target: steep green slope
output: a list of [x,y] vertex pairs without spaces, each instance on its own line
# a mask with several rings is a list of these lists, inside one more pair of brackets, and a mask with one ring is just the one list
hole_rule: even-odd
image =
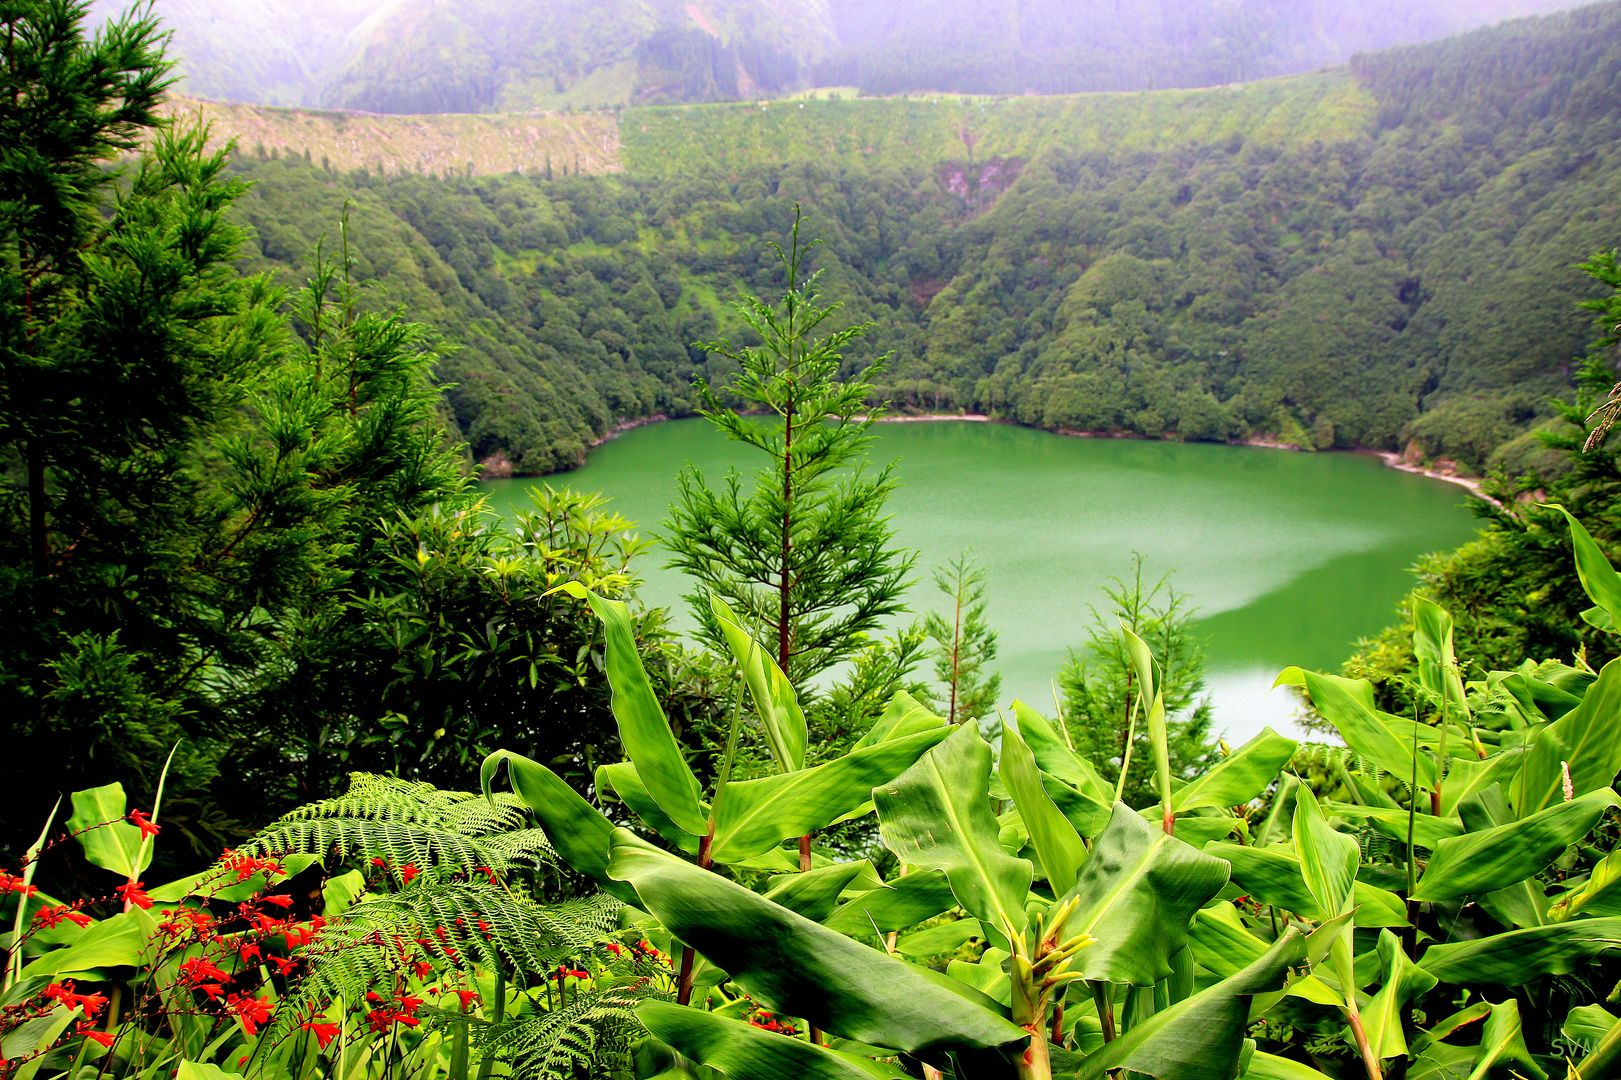
[[[844,319],[874,321],[873,347],[894,353],[882,391],[904,408],[978,410],[1049,428],[1197,439],[1261,439],[1310,446],[1405,448],[1483,468],[1497,447],[1538,421],[1541,400],[1562,390],[1589,333],[1574,305],[1588,287],[1570,265],[1621,237],[1621,3],[1362,58],[1350,70],[1221,90],[1027,100],[847,101],[630,109],[621,122],[623,174],[616,177],[512,175],[450,179],[346,175],[297,161],[242,161],[256,179],[260,231],[281,230],[265,257],[290,266],[348,191],[395,263],[439,274],[398,294],[468,347],[449,368],[458,419],[480,458],[507,458],[522,472],[573,460],[583,442],[616,421],[689,407],[689,380],[712,362],[688,344],[728,326],[726,300],[779,285],[767,241],[782,241],[796,202],[808,213],[829,295],[847,302]],[[323,191],[322,211],[311,210],[307,188]]]

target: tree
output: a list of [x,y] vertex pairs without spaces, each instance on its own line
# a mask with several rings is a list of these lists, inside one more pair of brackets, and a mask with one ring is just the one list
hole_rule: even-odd
[[946,687],[947,704],[946,718],[954,724],[981,717],[994,708],[1001,684],[1000,673],[983,671],[986,664],[996,658],[998,633],[985,623],[985,572],[964,552],[934,572],[935,585],[953,604],[949,616],[930,612],[923,622],[928,636],[935,642],[935,678]]
[[813,677],[856,655],[885,618],[905,610],[902,599],[915,556],[893,547],[893,529],[882,511],[895,482],[890,467],[867,474],[864,457],[879,410],[866,406],[882,357],[843,382],[836,381],[845,347],[865,333],[866,323],[814,338],[814,332],[842,306],[820,306],[816,273],[805,276],[805,257],[815,243],[801,245],[798,208],[788,252],[772,243],[786,275],[786,291],[775,306],[751,296],[737,307],[745,326],[761,338],[760,346],[736,348],[724,340],[702,346],[742,368],[724,390],[743,408],[779,417],[781,423],[753,421],[723,403],[704,381],[697,382],[703,415],[730,437],[768,456],[747,495],[735,470],[717,491],[690,465],[679,474],[679,498],[665,524],[665,541],[674,554],[670,564],[693,576],[700,588],[687,596],[706,642],[723,649],[722,634],[710,607],[710,596],[719,596],[767,643],[790,682],[804,695]]
[[1103,611],[1093,608],[1093,626],[1081,651],[1073,650],[1058,676],[1063,721],[1076,751],[1089,758],[1105,778],[1119,785],[1121,766],[1130,749],[1128,774],[1121,788],[1125,802],[1142,807],[1155,801],[1148,731],[1141,719],[1133,726],[1132,715],[1139,705],[1131,661],[1119,626],[1129,626],[1147,643],[1160,665],[1172,775],[1185,780],[1217,759],[1211,743],[1211,705],[1200,696],[1205,687],[1203,650],[1193,634],[1186,595],[1173,589],[1165,576],[1150,584],[1144,581],[1142,556],[1134,554],[1128,578],[1114,578],[1100,589],[1108,601]]

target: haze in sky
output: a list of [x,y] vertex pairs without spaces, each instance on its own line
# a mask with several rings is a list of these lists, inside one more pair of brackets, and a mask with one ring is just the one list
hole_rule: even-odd
[[[1344,63],[1354,52],[1437,38],[1509,18],[1580,6],[1572,0],[891,0],[814,0],[787,6],[775,0],[349,0],[157,0],[155,10],[173,30],[173,54],[181,58],[182,92],[212,99],[388,112],[464,112],[603,107],[641,102],[718,100],[779,95],[815,87],[842,86],[873,94],[937,91],[998,94],[1049,93],[1201,86],[1262,78]],[[123,9],[119,0],[94,0],[100,19]]]

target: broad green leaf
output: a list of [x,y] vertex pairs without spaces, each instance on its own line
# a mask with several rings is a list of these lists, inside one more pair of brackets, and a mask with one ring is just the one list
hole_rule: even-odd
[[1163,687],[1156,676],[1155,665],[1149,646],[1130,627],[1122,626],[1121,630],[1139,684],[1138,703],[1149,702],[1145,712],[1150,744],[1154,754],[1156,773],[1156,783],[1162,806],[1162,820],[1169,829],[1173,816],[1173,796]]
[[1535,1061],[1524,1041],[1517,1001],[1511,997],[1492,1006],[1490,1014],[1486,1019],[1481,1041],[1468,1080],[1547,1080],[1547,1074]]
[[1548,913],[1550,921],[1562,922],[1578,914],[1594,916],[1621,916],[1621,849],[1617,849],[1594,866],[1586,882],[1574,889],[1569,890],[1554,903]]
[[1113,787],[1105,781],[1090,762],[1071,748],[1060,733],[1046,717],[1017,699],[1012,706],[1016,724],[1022,737],[1043,771],[1056,776],[1089,797],[1101,800],[1112,813]]
[[605,667],[611,689],[611,704],[625,753],[636,767],[644,788],[678,827],[700,837],[708,831],[708,817],[702,806],[701,787],[685,760],[650,683],[637,650],[634,627],[625,603],[586,592],[586,602],[605,626]]
[[711,607],[728,645],[741,670],[760,719],[767,744],[782,771],[787,772],[803,769],[808,735],[806,721],[793,688],[777,663],[745,630],[736,616],[720,597],[712,596]]
[[1309,786],[1303,785],[1298,792],[1293,827],[1293,838],[1302,876],[1308,891],[1325,917],[1339,915],[1350,904],[1360,858],[1360,848],[1354,838],[1331,828]]
[[610,793],[618,798],[648,827],[690,855],[696,855],[701,838],[685,831],[675,824],[652,797],[643,784],[633,763],[626,761],[597,767],[595,779],[598,793]]
[[971,987],[1004,1006],[1011,1006],[1012,991],[1010,978],[1005,969],[1010,954],[994,947],[984,949],[978,962],[971,963],[960,960],[951,960],[946,967],[948,976]]
[[1525,759],[1524,747],[1514,747],[1501,750],[1482,760],[1455,759],[1450,763],[1443,788],[1441,808],[1443,816],[1454,815],[1461,802],[1496,784],[1500,784],[1505,792],[1509,790]]
[[1396,894],[1358,879],[1353,888],[1353,902],[1355,906],[1354,925],[1360,928],[1404,927],[1409,925],[1405,902]]
[[1588,597],[1608,614],[1612,626],[1621,626],[1621,577],[1583,524],[1560,505],[1548,504],[1564,516],[1570,528],[1578,577]]
[[1470,1046],[1457,1046],[1446,1043],[1437,1043],[1427,1048],[1408,1069],[1407,1080],[1465,1080],[1472,1066],[1476,1047]]
[[[1363,679],[1354,679],[1336,675],[1321,673],[1311,673],[1318,675],[1321,679],[1339,686],[1372,713],[1377,711],[1376,697],[1371,683]],[[1288,685],[1303,689],[1307,688],[1307,672],[1299,667],[1293,666],[1283,670],[1276,678],[1272,688]]]
[[240,1080],[240,1074],[235,1074],[228,1072],[213,1064],[189,1061],[181,1061],[178,1066],[178,1070],[174,1076],[174,1080]]
[[1414,1054],[1423,1054],[1435,1043],[1448,1037],[1465,1026],[1483,1018],[1490,1014],[1490,1003],[1485,1001],[1476,1002],[1434,1024],[1430,1028],[1419,1033],[1413,1041],[1411,1049]]
[[1306,942],[1297,931],[1289,930],[1263,956],[1239,972],[1190,997],[1157,1012],[1085,1058],[1075,1080],[1098,1080],[1111,1070],[1120,1069],[1173,1080],[1230,1080],[1238,1071],[1252,995],[1281,988],[1287,968],[1302,961],[1306,953]]
[[1411,898],[1428,902],[1501,889],[1537,874],[1570,845],[1588,833],[1609,807],[1621,804],[1615,793],[1606,787],[1569,802],[1561,802],[1517,821],[1440,841]]
[[1097,940],[1077,955],[1070,969],[1083,972],[1088,979],[1149,986],[1172,975],[1171,956],[1187,945],[1189,924],[1194,912],[1215,896],[1228,881],[1228,865],[1153,827],[1123,804],[1118,804],[1108,827],[1099,835],[1073,889],[1066,895],[1080,901],[1067,926],[1068,934],[1087,933]]
[[1227,808],[1242,805],[1263,794],[1294,754],[1298,744],[1266,727],[1261,732],[1208,771],[1175,793],[1174,806],[1179,813],[1206,807]]
[[[1334,803],[1328,812],[1337,817],[1348,817],[1354,821],[1365,821],[1378,833],[1399,843],[1407,843],[1407,811],[1381,806],[1355,806],[1349,803]],[[1464,834],[1464,825],[1454,817],[1436,817],[1421,809],[1411,818],[1414,829],[1414,846],[1433,849],[1442,840]]]
[[906,864],[944,871],[958,901],[968,912],[1004,935],[1022,931],[1027,922],[1024,904],[1034,873],[1030,862],[1005,855],[998,844],[999,829],[987,793],[992,754],[975,725],[962,725],[909,768],[873,791],[883,841]]
[[1036,761],[1017,731],[1004,721],[999,772],[1004,785],[1014,800],[1042,866],[1044,875],[1056,894],[1063,894],[1073,887],[1080,867],[1087,859],[1087,851],[1075,829],[1044,790]]
[[1449,719],[1467,721],[1464,690],[1455,659],[1453,645],[1453,621],[1449,612],[1434,601],[1415,593],[1410,600],[1414,622],[1413,645],[1421,685],[1448,704]]
[[[8,1075],[8,1080],[33,1080],[49,1056],[44,1052],[56,1042],[71,1023],[83,1014],[78,1009],[66,1009],[59,1006],[40,1020],[46,1021],[36,1033],[35,1042],[24,1053],[37,1051],[39,1055],[33,1057],[17,1066]],[[7,1057],[12,1052],[8,1048]]]
[[877,889],[856,896],[823,921],[827,927],[854,937],[871,937],[875,927],[881,934],[901,930],[941,914],[956,905],[956,899],[944,874],[936,870],[911,873]]
[[141,967],[155,954],[157,944],[151,940],[151,920],[141,918],[144,913],[136,909],[118,914],[94,924],[70,947],[50,950],[24,967],[20,976],[27,978],[35,976],[48,977],[55,981],[67,976],[82,976],[97,969],[128,966]]
[[1409,1052],[1402,1025],[1405,1010],[1409,1001],[1435,987],[1438,980],[1407,957],[1396,937],[1387,930],[1381,930],[1377,951],[1381,971],[1379,991],[1362,1012],[1362,1020],[1375,1055],[1380,1058],[1406,1056]]
[[1286,772],[1281,775],[1267,815],[1258,828],[1252,827],[1252,843],[1259,847],[1268,847],[1275,844],[1289,841],[1291,836],[1295,801],[1300,784],[1299,778],[1291,772]]
[[1568,763],[1575,796],[1608,787],[1621,768],[1621,664],[1613,660],[1605,665],[1582,699],[1581,704],[1538,732],[1514,785],[1513,800],[1516,812],[1523,818],[1563,800],[1561,763]]
[[[1351,749],[1404,782],[1411,782],[1416,767],[1412,744],[1405,743],[1392,732],[1368,702],[1371,698],[1371,685],[1365,694],[1348,688],[1346,684],[1353,681],[1312,672],[1303,672],[1303,679],[1312,703],[1335,728]],[[1421,755],[1416,760],[1417,786],[1427,789],[1434,787],[1434,770],[1431,760]],[[1354,680],[1365,686],[1365,680]]]
[[764,894],[766,898],[806,918],[820,922],[832,914],[841,893],[870,864],[864,861],[841,863],[813,869],[807,872],[781,875]]
[[[1222,977],[1234,975],[1264,955],[1270,944],[1254,934],[1244,925],[1232,904],[1223,902],[1202,908],[1195,915],[1190,934],[1190,941],[1194,957],[1198,964]],[[1338,1007],[1343,1005],[1343,999],[1313,974],[1292,976],[1287,989],[1292,994],[1320,1004]]]
[[954,952],[958,948],[970,940],[985,937],[978,919],[966,918],[943,923],[903,936],[896,941],[895,951],[903,955],[915,957],[925,957]]
[[1233,882],[1246,893],[1264,903],[1314,919],[1325,917],[1310,892],[1301,873],[1299,860],[1291,846],[1278,844],[1260,847],[1218,841],[1204,845],[1205,853],[1229,862]]
[[105,786],[74,792],[71,797],[73,812],[67,823],[70,831],[75,833],[88,861],[127,880],[136,880],[151,862],[154,846],[147,843],[144,852],[140,828],[126,821],[127,805],[126,796],[121,783],[116,782]]
[[896,692],[883,713],[867,732],[854,745],[852,749],[859,749],[872,744],[930,729],[947,727],[948,722],[918,703],[906,690]]
[[1563,1035],[1586,1051],[1591,1052],[1617,1024],[1617,1018],[1600,1003],[1574,1008],[1569,1012],[1560,1030]]
[[1621,918],[1594,918],[1507,932],[1484,938],[1430,946],[1420,959],[1422,966],[1443,982],[1453,984],[1490,984],[1520,986],[1542,975],[1568,974],[1587,963],[1592,957],[1621,946]]
[[1113,811],[1113,789],[1105,792],[1101,798],[1080,790],[1053,774],[1043,770],[1041,776],[1043,789],[1068,820],[1079,836],[1087,838],[1093,837],[1105,827]]
[[820,830],[873,797],[873,788],[887,783],[919,761],[920,756],[950,736],[952,729],[936,728],[877,743],[810,769],[729,783],[717,806],[712,855],[717,862],[732,863],[765,853],[785,839]]
[[1475,902],[1491,917],[1506,927],[1521,928],[1545,925],[1555,920],[1548,918],[1549,899],[1542,890],[1541,884],[1533,879],[1516,883],[1504,889],[1475,895]]
[[905,1075],[875,1062],[762,1029],[743,1022],[666,1001],[647,999],[636,1007],[636,1015],[649,1032],[687,1058],[720,1071],[733,1080],[767,1080],[780,1077],[793,1077],[797,1080],[871,1080]]
[[556,852],[570,867],[592,879],[606,892],[632,906],[641,907],[633,889],[607,875],[609,841],[615,826],[546,766],[503,749],[488,755],[481,768],[481,789],[488,798],[495,772],[503,761],[507,763],[509,780],[513,790],[531,810]]
[[1248,1065],[1242,1076],[1247,1080],[1329,1080],[1324,1073],[1288,1058],[1273,1055],[1257,1050],[1250,1058]]
[[670,933],[731,974],[732,981],[757,1001],[782,1014],[799,1017],[842,1037],[915,1054],[956,1049],[991,1049],[1024,1040],[1025,1032],[999,1015],[996,1005],[944,976],[891,957],[783,908],[746,888],[649,845],[624,829],[613,834],[610,873],[634,886],[644,905]]

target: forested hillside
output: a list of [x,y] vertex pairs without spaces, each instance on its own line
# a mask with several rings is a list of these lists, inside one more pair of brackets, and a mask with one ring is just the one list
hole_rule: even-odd
[[995,103],[843,102],[628,110],[621,124],[626,173],[609,177],[524,174],[452,179],[337,172],[298,157],[238,162],[257,185],[243,203],[264,257],[294,275],[345,199],[355,200],[356,247],[386,296],[445,329],[462,349],[441,368],[474,454],[528,473],[566,466],[615,421],[690,409],[689,383],[710,361],[689,343],[730,327],[727,305],[740,286],[770,292],[780,283],[761,241],[781,239],[797,202],[825,243],[815,255],[848,320],[873,320],[876,350],[894,352],[882,390],[904,409],[981,411],[1048,428],[1202,439],[1260,439],[1320,447],[1416,448],[1476,469],[1538,419],[1539,402],[1562,391],[1589,332],[1573,305],[1589,288],[1571,265],[1615,240],[1621,165],[1621,5],[1611,4],[1359,58],[1349,72],[1195,95],[1170,93]]

